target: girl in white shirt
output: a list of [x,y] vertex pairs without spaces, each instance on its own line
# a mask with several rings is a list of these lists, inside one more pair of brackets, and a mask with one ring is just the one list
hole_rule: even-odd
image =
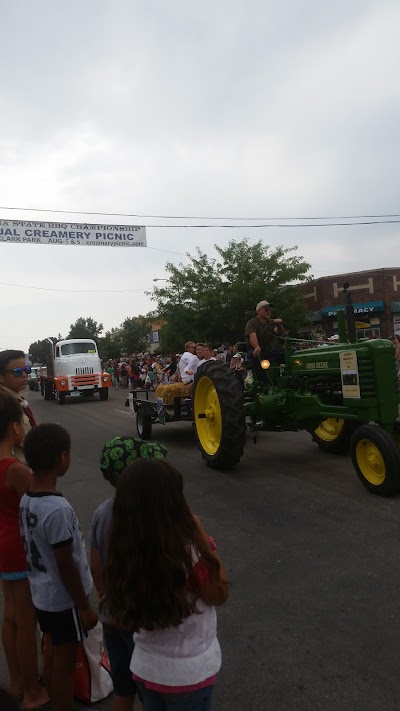
[[116,624],[123,629],[130,629],[134,634],[135,647],[130,668],[143,693],[145,711],[178,711],[189,708],[193,711],[208,711],[211,707],[212,690],[221,664],[221,652],[216,633],[216,618],[215,605],[223,604],[228,598],[228,582],[215,550],[215,543],[205,532],[199,519],[192,514],[183,495],[183,478],[175,468],[163,461],[141,459],[127,466],[116,487],[107,563],[105,571],[107,607]]

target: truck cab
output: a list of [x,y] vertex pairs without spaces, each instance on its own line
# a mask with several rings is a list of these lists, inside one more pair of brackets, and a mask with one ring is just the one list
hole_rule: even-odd
[[103,372],[96,342],[91,339],[69,339],[59,341],[52,347],[51,357],[48,364],[46,377],[48,390],[52,388],[52,395],[63,404],[67,395],[73,397],[90,396],[98,392],[101,400],[106,400],[108,396],[108,390],[111,384],[110,374]]

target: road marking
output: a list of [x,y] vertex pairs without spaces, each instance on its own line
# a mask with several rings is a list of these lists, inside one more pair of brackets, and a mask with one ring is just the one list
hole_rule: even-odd
[[121,413],[126,415],[130,415],[131,413],[128,411],[129,412],[125,411],[124,411],[114,408],[114,410]]

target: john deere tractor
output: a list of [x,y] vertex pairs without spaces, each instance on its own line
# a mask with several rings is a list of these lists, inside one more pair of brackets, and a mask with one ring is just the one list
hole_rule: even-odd
[[320,448],[339,455],[349,450],[357,475],[368,490],[378,495],[391,496],[400,490],[400,430],[398,421],[400,400],[393,347],[390,341],[382,339],[362,339],[357,341],[350,295],[348,291],[347,314],[347,328],[344,311],[338,311],[339,339],[334,344],[323,347],[312,341],[308,349],[300,349],[297,340],[283,334],[277,349],[268,357],[260,361],[263,377],[258,377],[259,368],[253,368],[253,382],[243,393],[232,370],[215,361],[210,361],[199,368],[195,379],[193,399],[194,420],[198,442],[204,459],[211,468],[225,470],[238,463],[243,453],[247,427],[257,442],[258,431],[290,431],[307,430]]

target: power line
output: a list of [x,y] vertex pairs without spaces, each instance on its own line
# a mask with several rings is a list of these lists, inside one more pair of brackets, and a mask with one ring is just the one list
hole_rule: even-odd
[[22,288],[36,290],[40,290],[56,292],[79,293],[100,293],[104,294],[109,293],[141,292],[150,291],[153,289],[153,286],[147,288],[139,289],[132,289],[110,290],[81,290],[63,289],[43,287],[33,286],[17,284],[10,283],[0,282],[0,286],[3,285],[10,287]]
[[[241,229],[246,228],[250,229],[263,228],[306,228],[323,227],[346,226],[385,224],[395,224],[400,223],[400,219],[395,219],[391,220],[372,220],[348,222],[312,223],[300,223],[284,224],[280,223],[258,224],[243,224],[239,225],[231,224],[208,225],[200,224],[175,224],[145,225],[146,228],[150,227],[154,228],[197,229]],[[158,250],[161,251],[168,251],[166,250]]]
[[[400,214],[357,215],[331,216],[282,217],[236,217],[232,216],[228,217],[209,216],[171,215],[148,215],[132,213],[112,212],[81,211],[65,210],[59,210],[44,208],[35,208],[0,206],[1,210],[44,212],[56,214],[87,215],[97,216],[128,217],[152,219],[181,219],[220,220],[243,221],[259,221],[284,220],[282,221],[315,220],[379,220],[387,218],[400,218]],[[359,223],[362,224],[375,224],[375,222],[371,223]],[[184,226],[191,227],[191,225],[182,225]],[[226,228],[226,225],[221,226]]]

